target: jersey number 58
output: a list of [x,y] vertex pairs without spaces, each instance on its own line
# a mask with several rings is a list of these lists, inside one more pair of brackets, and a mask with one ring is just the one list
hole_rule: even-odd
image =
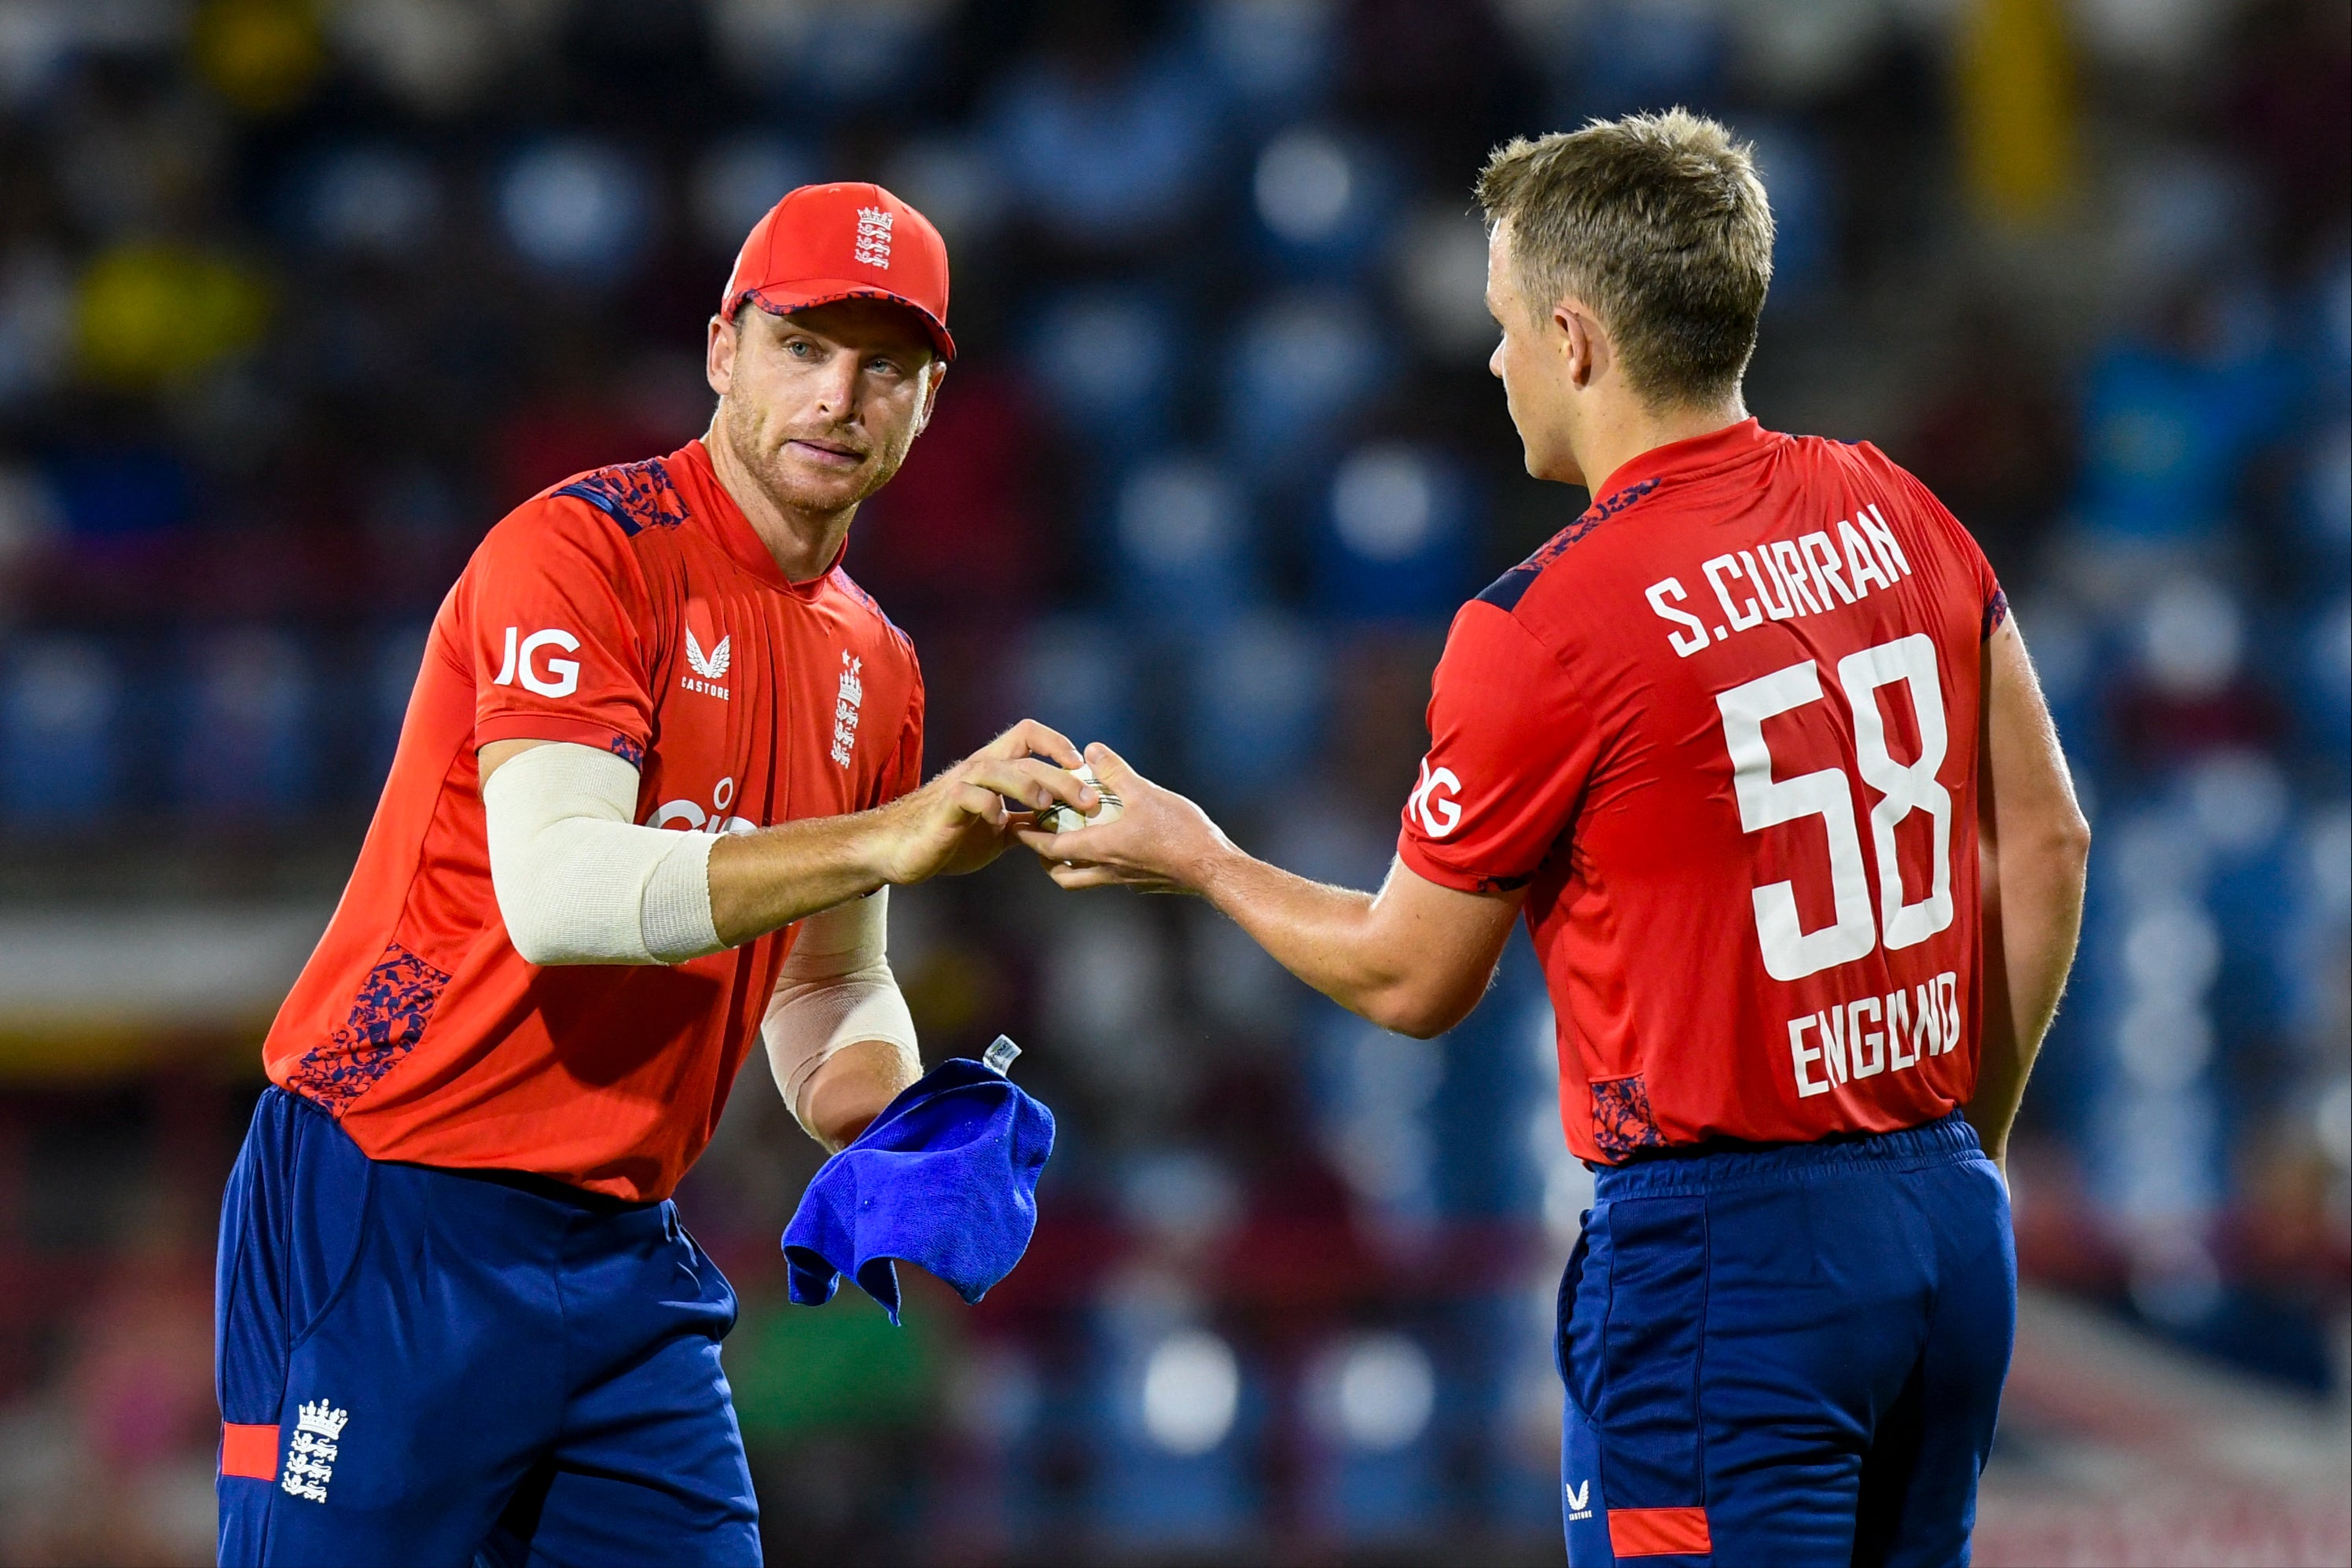
[[[1954,915],[1950,885],[1951,796],[1936,776],[1948,752],[1948,734],[1935,644],[1927,634],[1912,634],[1840,659],[1836,672],[1852,712],[1858,772],[1880,798],[1869,815],[1880,891],[1876,917],[1855,824],[1853,790],[1844,768],[1832,768],[1776,781],[1763,722],[1823,698],[1820,665],[1807,659],[1717,695],[1743,830],[1751,833],[1814,815],[1827,831],[1834,923],[1808,933],[1801,928],[1792,883],[1782,881],[1752,889],[1754,914],[1766,971],[1776,980],[1791,981],[1869,955],[1882,939],[1890,951],[1914,946],[1949,927]],[[1915,903],[1906,888],[1896,850],[1895,827],[1916,810],[1929,812],[1933,828],[1932,886]],[[1880,686],[1906,684],[1920,736],[1920,756],[1907,764],[1891,758],[1876,695]]]

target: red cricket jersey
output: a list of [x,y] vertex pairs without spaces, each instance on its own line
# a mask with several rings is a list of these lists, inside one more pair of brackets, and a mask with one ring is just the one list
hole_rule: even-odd
[[606,747],[639,768],[638,823],[712,834],[874,808],[919,783],[924,693],[912,645],[837,566],[805,584],[790,583],[717,479],[698,441],[668,456],[586,473],[524,503],[489,532],[437,613],[384,792],[338,911],[268,1033],[264,1051],[271,1081],[329,1109],[370,1156],[439,1166],[523,1170],[628,1200],[665,1197],[709,1141],[790,947],[789,931],[677,966],[532,967],[511,946],[491,884],[475,753],[490,741],[529,738]]
[[1969,1100],[1978,1067],[1980,936],[1976,810],[1982,646],[2007,604],[1975,541],[1922,485],[1872,446],[1769,433],[1752,421],[1646,453],[1609,477],[1605,498],[1458,612],[1433,685],[1430,752],[1404,813],[1400,855],[1423,878],[1464,891],[1528,886],[1526,915],[1556,1009],[1564,1127],[1571,1148],[1587,1160],[1618,1163],[1642,1148],[1720,1138],[1786,1142],[1925,1124]]

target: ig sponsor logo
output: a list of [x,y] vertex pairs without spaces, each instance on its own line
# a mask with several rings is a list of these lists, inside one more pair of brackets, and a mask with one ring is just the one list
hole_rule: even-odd
[[646,824],[656,828],[680,828],[691,831],[741,834],[756,831],[759,824],[728,812],[737,792],[736,781],[730,777],[722,779],[714,790],[709,810],[691,800],[678,799],[664,802],[656,808]]

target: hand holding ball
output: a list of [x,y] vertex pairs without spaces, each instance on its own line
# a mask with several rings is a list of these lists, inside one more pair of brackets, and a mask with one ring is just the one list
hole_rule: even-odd
[[1100,797],[1100,803],[1092,814],[1082,814],[1073,808],[1057,802],[1040,811],[1035,820],[1036,828],[1042,831],[1055,833],[1071,832],[1084,827],[1104,824],[1117,819],[1123,812],[1123,801],[1097,779],[1090,765],[1082,763],[1073,773],[1085,783],[1094,786]]

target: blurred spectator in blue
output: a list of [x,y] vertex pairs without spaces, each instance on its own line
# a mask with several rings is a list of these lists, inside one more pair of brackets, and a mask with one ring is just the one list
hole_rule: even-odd
[[1020,710],[1055,727],[1081,746],[1100,740],[1131,759],[1149,755],[1137,677],[1128,642],[1111,622],[1093,617],[1063,615],[1034,622],[1021,654],[1016,695]]
[[1133,0],[1060,0],[1048,8],[1038,31],[1039,50],[1005,78],[987,119],[1024,215],[1052,240],[1080,251],[1129,254],[1172,233],[1202,195],[1217,130],[1213,88],[1198,61],[1150,38]]
[[1338,1334],[1318,1348],[1307,1367],[1304,1392],[1307,1434],[1305,1494],[1309,1528],[1318,1536],[1362,1544],[1409,1540],[1423,1533],[1443,1506],[1434,1426],[1439,1382],[1430,1354],[1414,1337],[1391,1329]]
[[380,259],[412,259],[438,232],[446,200],[441,176],[429,160],[414,149],[386,142],[354,142],[317,154],[300,165],[286,193],[286,215],[302,243],[323,250]]
[[1037,400],[1064,425],[1075,449],[1090,456],[1122,462],[1166,438],[1179,374],[1175,322],[1166,304],[1145,287],[1078,287],[1047,296],[1040,304],[1031,329],[1027,357]]
[[557,279],[597,287],[624,280],[641,256],[656,218],[655,188],[645,168],[630,152],[600,137],[555,137],[518,150],[499,176],[496,190],[497,211],[509,244],[530,266]]
[[1219,87],[1239,117],[1248,122],[1265,123],[1318,105],[1328,90],[1333,68],[1337,25],[1334,0],[1207,0],[1199,12],[1200,46]]
[[2219,747],[2262,747],[2277,736],[2280,727],[2274,698],[2248,676],[2245,612],[2235,596],[2210,578],[2186,571],[2155,584],[2146,596],[2133,630],[2135,662],[2118,696],[2117,733],[2132,760],[2151,768]]
[[177,729],[173,771],[178,800],[194,818],[248,824],[297,817],[312,804],[319,748],[308,742],[315,723],[315,674],[305,649],[284,632],[247,630],[215,637],[201,648],[172,705]]
[[1572,117],[1610,116],[1675,102],[1700,109],[1713,100],[1723,68],[1725,44],[1719,9],[1700,0],[1605,0],[1579,15],[1577,8],[1563,6],[1555,72],[1572,79]]
[[1171,1278],[1139,1272],[1117,1282],[1100,1313],[1100,1364],[1089,1442],[1095,1459],[1093,1510],[1101,1542],[1124,1554],[1230,1551],[1250,1533],[1257,1509],[1251,1449],[1262,1397],[1244,1379],[1243,1364],[1228,1339],[1190,1320],[1198,1310],[1190,1290]]
[[711,11],[719,59],[737,75],[772,94],[778,103],[806,110],[876,105],[913,89],[939,64],[943,26],[953,12],[952,0],[716,0]]
[[2293,680],[2300,724],[2313,757],[2324,765],[2340,790],[2352,764],[2352,600],[2340,592],[2334,601],[2305,622],[2294,660],[2296,679]]
[[2273,359],[2267,308],[2260,295],[2245,287],[2209,284],[2180,290],[2164,304],[2152,333],[2110,346],[2091,370],[2085,399],[2085,444],[2080,506],[2083,524],[2105,544],[2197,546],[2210,542],[2228,522],[2245,463],[2280,413],[2284,383]]
[[1113,510],[1113,556],[1117,594],[1141,623],[1163,631],[1192,630],[1210,636],[1234,614],[1264,599],[1263,577],[1247,499],[1232,478],[1202,455],[1168,453],[1131,471],[1120,486]]
[[0,810],[16,827],[99,825],[111,816],[119,803],[121,780],[123,683],[117,664],[103,648],[87,640],[56,637],[20,643],[0,671]]
[[1258,152],[1250,188],[1262,243],[1283,270],[1298,277],[1350,277],[1374,262],[1388,234],[1395,200],[1395,179],[1386,162],[1367,141],[1304,123],[1277,133]]
[[[1012,198],[1005,174],[991,144],[977,133],[952,131],[914,137],[896,149],[885,169],[882,183],[930,218],[948,241],[960,270],[970,267],[965,257],[992,238],[1009,214]],[[963,272],[957,285],[960,310],[970,293]]]
[[1769,123],[1742,127],[1753,139],[1758,173],[1769,190],[1775,229],[1769,304],[1784,313],[1812,306],[1836,287],[1837,244],[1840,218],[1836,172],[1816,138],[1798,125]]
[[1331,481],[1324,528],[1315,541],[1311,570],[1318,607],[1344,619],[1361,621],[1412,620],[1441,622],[1459,605],[1474,562],[1473,494],[1468,478],[1451,459],[1423,446],[1381,442],[1360,447],[1342,460]]
[[1255,481],[1278,490],[1291,490],[1324,457],[1346,419],[1362,407],[1395,367],[1394,361],[1381,353],[1370,317],[1355,296],[1340,292],[1308,292],[1275,297],[1244,319],[1226,358],[1223,407],[1227,449]]
[[1286,789],[1311,772],[1321,739],[1330,683],[1330,656],[1311,622],[1269,611],[1204,630],[1194,645],[1181,730],[1188,745],[1188,778],[1212,803],[1278,805]]
[[731,135],[707,147],[697,156],[690,178],[691,210],[698,235],[711,254],[731,258],[756,223],[787,191],[823,180],[826,164],[817,151],[801,141],[769,130],[752,130]]

